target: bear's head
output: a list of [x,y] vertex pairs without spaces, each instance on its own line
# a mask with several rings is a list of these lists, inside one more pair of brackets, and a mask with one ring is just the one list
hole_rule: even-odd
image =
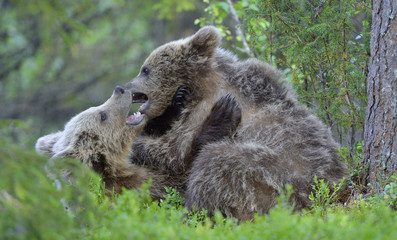
[[200,86],[200,81],[211,73],[213,66],[213,57],[215,50],[221,43],[221,36],[219,32],[215,27],[208,26],[202,28],[195,34],[187,38],[165,44],[159,47],[151,53],[142,66],[139,75],[126,84],[125,88],[129,90],[133,93],[133,102],[143,103],[140,108],[139,111],[150,119],[160,116],[171,103],[175,93],[181,86],[186,86],[194,90]]
[[132,96],[131,92],[122,88],[117,86],[112,95],[105,103],[99,106],[90,108],[73,117],[65,126],[64,130],[59,132],[47,135],[39,138],[36,144],[36,151],[40,153],[49,155],[53,158],[58,158],[69,157],[78,159],[95,169],[97,165],[111,165],[120,164],[124,157],[129,153],[131,145],[135,137],[143,128],[146,121],[144,116],[138,113],[127,117],[132,103]]

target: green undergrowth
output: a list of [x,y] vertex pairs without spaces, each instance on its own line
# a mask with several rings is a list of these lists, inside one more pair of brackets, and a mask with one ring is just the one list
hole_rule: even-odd
[[[317,188],[323,193],[312,196],[313,198],[322,197],[312,209],[294,213],[286,202],[287,197],[280,197],[280,203],[265,216],[256,216],[253,221],[238,223],[235,219],[225,218],[219,213],[210,219],[205,211],[189,212],[183,208],[183,198],[173,189],[168,189],[168,195],[161,203],[151,201],[147,194],[149,185],[143,185],[140,191],[126,191],[121,195],[110,198],[105,195],[99,177],[89,169],[73,159],[59,161],[49,170],[56,174],[62,169],[67,169],[72,172],[72,180],[67,181],[59,175],[57,179],[58,183],[48,176],[44,168],[48,158],[37,155],[32,148],[13,143],[0,136],[0,239],[372,239],[397,239],[396,213],[382,197],[369,201],[363,198],[358,198],[345,207],[323,199],[324,195],[332,197],[332,193],[326,191],[319,181]],[[395,185],[389,185],[388,191],[396,191]]]

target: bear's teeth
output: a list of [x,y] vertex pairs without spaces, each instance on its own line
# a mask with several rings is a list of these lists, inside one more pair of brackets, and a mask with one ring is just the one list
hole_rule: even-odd
[[138,111],[137,113],[133,113],[135,114],[133,115],[137,117],[141,115],[142,114]]

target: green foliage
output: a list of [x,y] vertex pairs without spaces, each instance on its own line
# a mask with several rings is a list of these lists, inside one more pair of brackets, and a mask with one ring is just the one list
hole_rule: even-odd
[[198,227],[208,222],[207,210],[206,209],[202,209],[199,211],[195,211],[194,206],[192,210],[188,212],[186,223],[192,226]]
[[328,208],[330,204],[335,202],[337,199],[339,191],[341,190],[344,185],[345,180],[343,179],[342,179],[339,184],[334,182],[332,187],[329,186],[329,182],[325,182],[324,179],[317,179],[317,176],[314,177],[315,186],[314,184],[312,187],[314,191],[310,194],[309,199],[312,201],[313,205],[311,205],[315,208],[323,211]]
[[170,208],[172,208],[178,210],[183,208],[183,204],[184,200],[183,198],[176,189],[168,187],[165,187],[166,189],[167,194],[165,198],[165,199],[160,201],[161,205],[161,207]]
[[355,144],[354,149],[349,149],[349,147],[348,146],[340,147],[338,150],[342,160],[347,163],[348,169],[350,174],[350,178],[349,179],[353,184],[357,184],[360,185],[360,179],[361,175],[363,172],[368,166],[364,166],[362,163],[362,148],[363,142],[357,142],[359,143]]
[[0,119],[0,137],[7,138],[11,141],[19,144],[26,147],[31,144],[31,135],[34,135],[35,133],[32,128],[31,123],[13,119]]
[[160,206],[163,208],[168,209],[172,209],[177,210],[183,212],[186,217],[186,223],[190,225],[196,226],[204,224],[207,219],[207,211],[204,209],[197,211],[195,211],[194,207],[191,211],[187,211],[187,210],[183,208],[184,199],[176,189],[168,187],[165,187],[166,189],[167,194],[163,200],[160,200]]
[[[366,204],[372,206],[370,207],[374,207],[376,206],[381,202],[387,206],[391,207],[392,209],[396,211],[397,209],[397,176],[393,174],[390,178],[382,180],[382,181],[378,183],[377,189],[374,190],[377,192],[371,192],[367,194],[360,197],[365,200],[363,204]],[[370,188],[370,183],[369,186]]]
[[[51,179],[47,177],[43,168],[47,158],[39,157],[32,149],[25,149],[18,146],[1,136],[0,137],[0,176],[2,176],[0,183],[0,229],[1,239],[72,239],[81,236],[79,229],[82,224],[90,224],[96,213],[85,211],[94,207],[94,199],[85,188],[79,188],[78,185],[84,185],[92,174],[88,169],[79,167],[75,180],[76,185],[72,184],[66,184],[58,191]],[[73,162],[69,162],[62,165],[70,170],[76,170],[75,159]],[[72,211],[67,211],[64,209],[66,201]]]
[[393,175],[390,179],[389,181],[384,188],[384,190],[382,194],[384,200],[386,200],[387,204],[391,206],[394,210],[397,210],[397,176],[395,175]]
[[155,10],[159,13],[158,17],[162,19],[167,19],[169,20],[175,17],[175,14],[180,12],[187,11],[191,11],[195,9],[195,1],[189,0],[162,0],[155,3],[154,2],[153,9]]
[[[73,1],[51,0],[32,1],[10,0],[4,1],[0,0],[0,93],[0,118],[11,118],[31,121],[35,129],[42,133],[57,130],[75,113],[104,101],[111,95],[113,88],[117,85],[123,85],[136,75],[143,60],[156,46],[168,39],[180,38],[178,24],[180,12],[197,8],[194,1],[177,1],[173,0],[153,1],[95,0]],[[166,17],[167,21],[161,20]]]
[[[139,191],[125,191],[120,195],[109,198],[105,196],[98,177],[89,169],[73,159],[57,161],[51,171],[55,173],[62,169],[68,169],[72,174],[72,180],[68,181],[59,176],[62,187],[59,191],[43,169],[48,157],[38,156],[33,150],[24,148],[12,142],[8,138],[0,137],[0,175],[2,179],[0,183],[0,239],[163,239],[342,239],[394,239],[397,235],[395,224],[397,216],[382,197],[368,205],[365,199],[357,200],[356,204],[348,208],[337,207],[327,208],[325,215],[321,211],[293,212],[288,203],[288,192],[279,200],[279,204],[265,216],[256,216],[252,222],[239,223],[234,219],[224,218],[218,211],[210,221],[205,214],[197,215],[181,207],[182,199],[174,189],[168,189],[168,196],[160,203],[148,200],[147,195],[148,184]],[[388,196],[395,196],[395,182],[387,187]]]
[[397,176],[393,175],[390,177],[386,177],[385,174],[380,175],[380,180],[377,185],[376,189],[371,189],[371,185],[366,186],[362,186],[361,180],[362,176],[365,172],[368,167],[363,164],[362,159],[362,151],[363,143],[359,141],[354,147],[354,149],[349,149],[347,146],[339,148],[339,152],[343,161],[347,163],[348,168],[350,175],[348,181],[348,187],[354,191],[361,192],[360,189],[368,187],[366,191],[370,190],[375,191],[365,196],[367,203],[373,206],[378,204],[380,201],[384,201],[385,204],[391,207],[395,210],[397,209]]
[[97,201],[98,204],[100,204],[107,200],[106,189],[105,191],[105,186],[101,179],[98,175],[95,175],[89,179],[88,188],[89,190],[94,196]]

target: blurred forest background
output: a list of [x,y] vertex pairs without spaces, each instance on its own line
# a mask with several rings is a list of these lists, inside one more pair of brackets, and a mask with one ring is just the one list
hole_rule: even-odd
[[273,64],[285,72],[287,79],[294,85],[302,101],[317,113],[332,130],[337,140],[350,148],[362,140],[364,117],[366,106],[366,79],[369,54],[369,39],[371,6],[360,0],[335,1],[325,4],[325,1],[267,1],[247,0],[235,1],[233,6],[230,1],[173,0],[148,1],[98,0],[64,1],[58,0],[24,1],[20,0],[0,0],[0,20],[0,119],[17,119],[23,121],[35,136],[60,129],[70,117],[90,106],[100,104],[110,96],[114,86],[126,83],[137,74],[144,60],[154,48],[166,42],[191,35],[203,24],[216,24],[224,36],[224,47],[237,53],[241,58],[254,57]]
[[32,1],[16,0],[0,0],[0,8],[0,119],[21,119],[35,136],[60,129],[75,114],[89,107],[103,103],[111,94],[115,86],[126,83],[137,74],[143,61],[156,46],[171,40],[194,33],[199,27],[193,24],[194,19],[202,15],[204,4],[199,1],[178,1],[174,0],[154,1],[89,0],[75,1],[51,0]]
[[112,0],[86,0],[74,1],[52,0],[31,1],[13,0],[0,0],[0,123],[8,126],[11,118],[20,122],[11,122],[28,130],[30,136],[36,137],[62,128],[63,124],[75,114],[91,106],[100,104],[110,96],[114,86],[126,83],[137,74],[144,60],[154,48],[166,42],[191,35],[201,26],[208,24],[216,25],[224,35],[223,47],[235,52],[242,58],[255,57],[272,64],[285,72],[286,77],[294,86],[303,103],[309,106],[332,130],[336,139],[351,150],[362,139],[364,118],[366,106],[366,88],[371,8],[370,4],[360,0],[338,1],[272,1],[246,0],[236,1],[180,0],[156,0],[134,1]]

